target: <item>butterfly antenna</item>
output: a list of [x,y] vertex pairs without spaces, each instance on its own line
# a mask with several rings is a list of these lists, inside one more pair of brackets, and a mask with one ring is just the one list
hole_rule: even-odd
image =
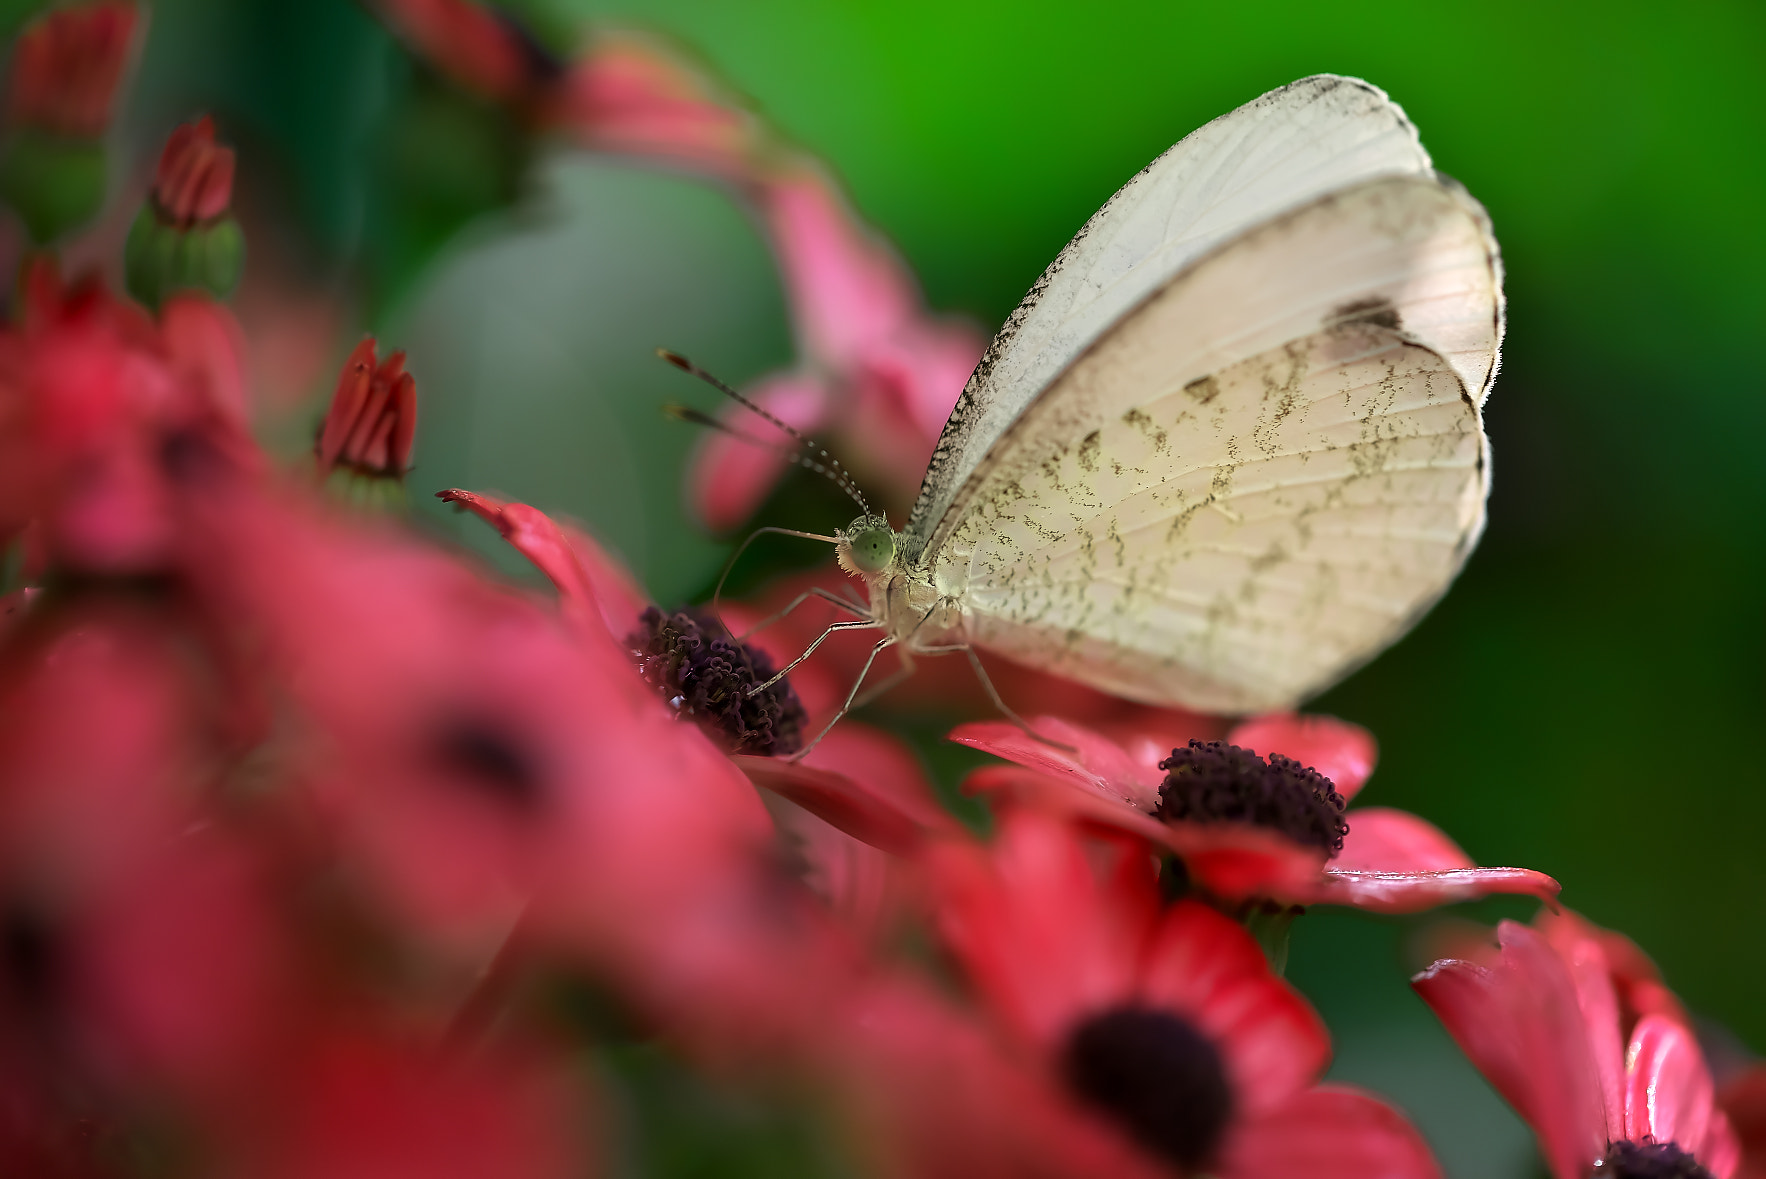
[[[844,468],[826,449],[750,399],[678,353],[658,347],[656,355],[675,367],[703,381],[798,441],[798,450],[785,450],[791,461],[827,478],[852,498],[867,518],[872,514],[867,501]],[[668,412],[679,419],[719,429],[741,440],[774,449],[783,449],[730,428],[723,423],[685,407],[670,406]],[[812,449],[819,459],[802,452]]]

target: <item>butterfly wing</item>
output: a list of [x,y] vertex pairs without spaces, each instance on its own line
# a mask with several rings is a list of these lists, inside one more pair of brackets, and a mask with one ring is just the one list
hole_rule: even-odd
[[970,640],[1021,661],[1142,701],[1235,713],[1285,707],[1329,683],[1394,640],[1447,588],[1482,528],[1489,467],[1479,408],[1494,368],[1500,332],[1500,269],[1483,211],[1452,182],[1416,173],[1367,181],[1280,216],[1199,260],[1102,334],[1017,417],[958,489],[926,552],[938,590],[962,601]]
[[1110,326],[1201,256],[1276,214],[1377,175],[1430,175],[1430,162],[1409,119],[1379,88],[1355,79],[1320,74],[1272,91],[1188,135],[1124,186],[1084,227],[1048,268],[997,336],[964,390],[941,436],[903,540],[907,558],[917,558],[946,514],[957,490],[980,463],[988,449],[1045,387]]

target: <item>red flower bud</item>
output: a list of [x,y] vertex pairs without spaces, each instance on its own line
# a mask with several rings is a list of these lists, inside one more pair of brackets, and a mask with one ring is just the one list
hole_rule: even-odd
[[137,18],[136,7],[130,0],[100,0],[94,3],[56,9],[31,24],[18,36],[8,81],[7,112],[10,123],[75,138],[94,139],[102,135],[109,121],[112,102],[128,58]]
[[183,227],[217,218],[227,211],[230,201],[235,164],[234,150],[216,143],[213,119],[206,115],[194,123],[182,124],[172,132],[161,155],[153,188],[153,196],[163,220]]
[[365,474],[402,478],[407,469],[415,432],[416,406],[414,378],[404,371],[405,353],[397,350],[377,365],[375,340],[370,336],[357,345],[346,362],[329,411],[316,442],[316,456],[321,476],[342,464]]

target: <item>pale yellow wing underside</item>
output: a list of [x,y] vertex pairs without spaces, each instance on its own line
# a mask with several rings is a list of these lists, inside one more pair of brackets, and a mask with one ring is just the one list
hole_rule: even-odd
[[961,603],[968,638],[987,649],[1130,698],[1229,713],[1289,707],[1393,642],[1449,585],[1482,528],[1489,467],[1478,407],[1492,374],[1500,330],[1500,273],[1482,210],[1455,187],[1429,175],[1380,179],[1332,195],[1265,225],[1192,266],[1109,330],[1026,409],[963,485],[927,547],[937,589]]

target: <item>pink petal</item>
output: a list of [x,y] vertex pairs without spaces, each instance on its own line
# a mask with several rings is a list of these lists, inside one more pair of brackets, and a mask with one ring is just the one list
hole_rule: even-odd
[[719,100],[704,77],[641,36],[601,32],[561,85],[555,88],[541,118],[571,131],[590,149],[625,153],[685,165],[734,182],[753,179],[755,150],[761,143],[762,128],[752,115]]
[[1222,1179],[1416,1179],[1440,1179],[1442,1171],[1419,1132],[1398,1110],[1369,1094],[1347,1086],[1321,1085],[1302,1092],[1284,1105],[1240,1126],[1229,1138],[1220,1172]]
[[472,512],[492,525],[516,549],[529,559],[558,588],[561,603],[568,617],[580,624],[601,620],[594,589],[566,538],[555,523],[543,513],[525,504],[510,503],[460,489],[448,489],[436,494],[443,502],[455,504]]
[[1278,753],[1290,757],[1328,777],[1346,801],[1352,799],[1372,773],[1377,761],[1377,744],[1371,733],[1362,727],[1330,716],[1275,713],[1252,719],[1236,727],[1227,736],[1228,743],[1252,750],[1262,756]]
[[317,451],[321,470],[327,470],[336,459],[342,456],[345,444],[353,433],[360,418],[372,384],[375,364],[375,340],[368,336],[358,343],[346,360],[328,413],[321,430]]
[[1703,1150],[1713,1108],[1714,1085],[1695,1036],[1680,1023],[1658,1014],[1641,1018],[1633,1032],[1627,1055],[1624,1089],[1626,1137],[1634,1141],[1672,1142],[1695,1155]]
[[[721,432],[712,432],[703,438],[689,465],[688,499],[702,523],[713,532],[729,531],[747,521],[760,506],[790,462],[787,452],[796,448],[796,441],[740,405],[733,405],[723,413],[723,420],[741,433],[770,444],[757,445]],[[828,408],[828,397],[819,381],[810,377],[788,373],[769,376],[745,392],[751,400],[802,433],[811,435],[822,427]]]
[[1345,815],[1350,827],[1342,849],[1330,865],[1337,870],[1389,873],[1398,872],[1411,873],[1473,868],[1475,863],[1440,829],[1415,815],[1394,808],[1368,807],[1354,810]]
[[1135,994],[1136,973],[1159,905],[1149,866],[1142,859],[1137,876],[1124,861],[1107,880],[1100,880],[1077,833],[1060,821],[1020,809],[1002,815],[993,844],[986,851],[957,840],[936,847],[929,861],[940,902],[937,910],[941,934],[991,1008],[1019,1035],[1045,1046],[1057,1045],[1078,1017],[1122,1004]]
[[918,822],[886,796],[845,775],[776,758],[736,754],[732,759],[755,784],[778,794],[838,829],[870,845],[903,856],[918,854],[925,831]]
[[767,806],[776,824],[789,841],[793,856],[802,861],[804,884],[825,902],[842,923],[867,941],[882,928],[889,907],[892,864],[899,863],[886,852],[851,835],[775,793]]
[[1056,717],[1042,716],[1030,722],[1040,734],[1076,749],[1073,753],[1031,736],[1016,725],[1002,721],[982,721],[957,726],[948,736],[949,741],[987,752],[1058,778],[1114,802],[1122,802],[1148,814],[1158,807],[1158,791],[1164,775],[1155,766],[1135,761],[1115,742],[1095,732]]
[[1438,961],[1411,983],[1473,1063],[1533,1128],[1555,1179],[1585,1179],[1603,1153],[1608,1140],[1600,1083],[1572,978],[1550,944],[1534,930],[1506,921],[1497,929],[1502,953],[1493,967],[1457,960]]
[[245,369],[247,346],[243,330],[227,308],[201,295],[181,294],[166,299],[159,316],[162,337],[171,363],[185,387],[227,421],[244,429],[249,421]]
[[[1757,1179],[1766,1174],[1766,1063],[1757,1062],[1726,1079],[1719,1093],[1722,1109],[1720,1122],[1714,1122],[1707,1135],[1713,1160],[1728,1151],[1732,1145],[1751,1165],[1745,1173],[1748,1179]],[[1706,1161],[1706,1165],[1724,1179],[1715,1161]]]
[[1561,887],[1553,878],[1532,870],[1509,868],[1474,868],[1442,871],[1397,872],[1345,871],[1328,867],[1307,901],[1296,899],[1296,903],[1345,905],[1375,912],[1398,914],[1421,912],[1445,905],[1465,902],[1491,895],[1526,895],[1549,901],[1556,896]]
[[759,195],[763,213],[772,235],[800,338],[800,347],[812,363],[843,371],[855,363],[866,349],[891,336],[913,313],[919,302],[913,279],[891,248],[858,220],[829,179],[814,167],[804,164],[767,180]]
[[1715,1109],[1707,1131],[1705,1144],[1697,1160],[1718,1179],[1732,1179],[1741,1165],[1744,1153],[1742,1141],[1722,1109]]
[[924,830],[956,834],[961,827],[938,801],[914,751],[892,734],[856,721],[842,721],[803,761],[813,767],[831,770],[864,783],[871,792],[888,799]]
[[1169,909],[1160,923],[1143,968],[1140,995],[1142,1000],[1177,1011],[1201,1029],[1219,1046],[1241,1108],[1253,1115],[1277,1107],[1305,1088],[1324,1069],[1330,1054],[1328,1034],[1320,1018],[1299,994],[1271,973],[1264,953],[1242,926],[1199,902],[1185,900]]
[[1550,941],[1567,968],[1575,986],[1594,1061],[1600,1079],[1609,1139],[1621,1140],[1627,1137],[1623,1088],[1625,1068],[1619,1004],[1607,958],[1592,926],[1579,920],[1573,925],[1547,914],[1535,925]]
[[1296,903],[1309,903],[1319,884],[1324,855],[1280,835],[1246,824],[1166,823],[1152,818],[1125,802],[1104,796],[1071,780],[1013,766],[986,766],[972,773],[964,784],[965,791],[1000,797],[1013,805],[1079,819],[1132,834],[1181,856],[1193,881],[1221,899],[1234,902],[1250,897],[1264,897]]

